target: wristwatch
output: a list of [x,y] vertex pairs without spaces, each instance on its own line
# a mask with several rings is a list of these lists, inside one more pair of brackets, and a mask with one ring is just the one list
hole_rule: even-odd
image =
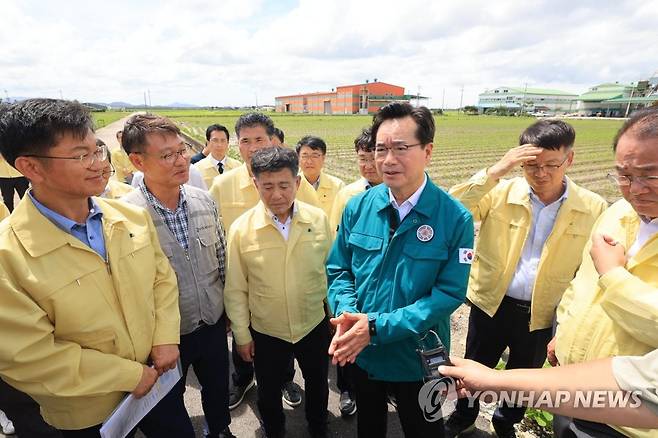
[[371,338],[376,336],[377,335],[376,324],[376,320],[373,316],[372,318],[369,318],[368,323],[369,334]]

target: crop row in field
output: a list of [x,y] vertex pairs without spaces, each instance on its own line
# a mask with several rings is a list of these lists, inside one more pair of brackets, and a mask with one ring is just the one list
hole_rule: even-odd
[[[536,120],[532,118],[465,116],[452,115],[435,117],[437,128],[433,158],[428,170],[429,175],[442,186],[447,187],[467,179],[477,171],[494,163],[510,148],[518,144],[520,132]],[[357,178],[358,174],[353,146],[353,141],[363,127],[370,126],[372,116],[351,116],[295,115],[270,113],[276,126],[285,131],[287,144],[294,145],[302,136],[311,134],[322,137],[327,143],[329,148],[326,163],[327,171],[349,182]],[[570,120],[577,133],[575,162],[569,173],[575,181],[613,201],[619,197],[617,188],[607,181],[606,174],[612,169],[613,159],[611,145],[615,132],[622,125],[620,121],[595,119],[597,120]],[[203,141],[206,127],[213,123],[224,124],[233,134],[233,127],[240,113],[236,111],[209,111],[191,110],[187,111],[163,111],[162,114],[173,118],[181,124],[187,132]],[[231,155],[237,155],[237,151],[233,150]],[[235,145],[235,138],[230,142]],[[509,176],[521,174],[517,172]]]

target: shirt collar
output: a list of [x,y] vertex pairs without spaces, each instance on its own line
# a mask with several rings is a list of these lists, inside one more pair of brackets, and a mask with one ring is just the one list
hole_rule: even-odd
[[85,223],[78,223],[54,211],[38,201],[33,195],[31,190],[27,193],[37,209],[53,223],[65,231],[70,232],[76,226],[86,226],[90,220],[101,220],[103,215],[102,211],[96,202],[92,197],[88,197],[89,213],[86,219]]
[[182,207],[186,207],[186,196],[185,191],[183,185],[179,186],[179,198],[177,206],[175,210],[171,210],[167,207],[162,204],[149,190],[144,183],[144,179],[139,183],[139,187],[143,194],[146,198],[149,203],[155,207],[165,212],[174,213]]
[[420,187],[406,200],[399,206],[393,195],[390,188],[388,188],[389,197],[389,201],[392,206],[397,209],[404,205],[408,203],[410,204],[412,208],[416,206],[421,195],[427,183],[427,174],[424,175],[424,180]]
[[222,160],[218,160],[213,157],[212,154],[209,154],[208,157],[209,160],[216,168],[219,162],[220,164],[220,162],[224,165],[225,165],[226,159],[226,154]]
[[298,213],[298,208],[297,203],[294,202],[292,208],[292,214],[288,216],[286,222],[280,222],[277,216],[270,211],[267,207],[265,207],[267,214],[271,217],[272,221],[276,223],[289,224],[292,222],[292,218]]
[[[555,201],[549,205],[557,203],[562,203],[568,198],[569,186],[567,183],[566,177],[562,183],[564,190],[563,194]],[[538,202],[542,204],[540,205],[546,206],[537,196],[534,191],[529,185],[529,197],[532,202]]]

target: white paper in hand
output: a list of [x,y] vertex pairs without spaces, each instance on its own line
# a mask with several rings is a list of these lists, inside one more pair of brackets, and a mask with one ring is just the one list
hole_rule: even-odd
[[100,432],[102,438],[122,438],[126,437],[159,401],[162,400],[182,377],[181,364],[179,359],[177,367],[162,374],[148,393],[143,397],[138,399],[129,393],[102,425]]

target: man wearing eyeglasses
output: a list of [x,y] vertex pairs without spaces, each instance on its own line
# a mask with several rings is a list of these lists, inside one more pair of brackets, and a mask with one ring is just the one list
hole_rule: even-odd
[[[161,374],[175,367],[178,355],[180,321],[176,277],[160,247],[155,228],[146,211],[118,201],[92,198],[106,187],[103,172],[108,152],[105,147],[97,147],[90,113],[77,102],[49,99],[31,99],[14,104],[0,116],[0,150],[7,161],[30,180],[32,189],[0,227],[0,323],[3,337],[0,353],[0,374],[3,380],[34,398],[39,404],[45,420],[61,431],[64,437],[99,437],[100,426],[128,392],[140,398],[148,393]],[[192,436],[179,426],[187,416],[184,406],[168,395],[139,424],[147,436]]]
[[[577,185],[564,174],[573,161],[575,132],[571,126],[561,120],[541,120],[531,125],[521,134],[518,147],[511,149],[494,165],[479,172],[467,182],[455,186],[449,191],[472,212],[475,220],[481,222],[467,296],[471,306],[465,356],[492,368],[496,366],[505,349],[509,348],[508,368],[537,368],[542,366],[546,358],[546,347],[552,336],[552,327],[556,306],[580,264],[582,251],[596,218],[604,211],[606,204],[601,197]],[[479,402],[462,399],[446,423],[447,436],[454,436],[473,428],[479,409]],[[499,437],[515,437],[514,425],[522,420],[526,408],[501,404],[493,414],[492,425]],[[506,180],[500,179],[520,166],[524,175]]]
[[[557,313],[558,326],[555,341],[555,364],[573,364],[606,357],[626,355],[641,356],[658,347],[658,245],[658,107],[635,112],[619,131],[614,141],[615,163],[616,171],[610,176],[617,183],[624,198],[613,204],[599,219],[583,252],[583,262],[561,301]],[[657,435],[655,430],[610,427],[559,417],[554,424],[557,437],[568,437],[594,435],[648,437]]]
[[233,438],[229,425],[231,421],[228,406],[228,350],[224,312],[225,236],[214,201],[205,191],[185,184],[187,180],[191,150],[184,141],[177,125],[167,118],[150,114],[132,116],[125,125],[122,144],[135,168],[144,173],[144,179],[137,190],[121,199],[146,209],[154,222],[161,245],[177,276],[181,319],[180,355],[183,377],[172,390],[183,404],[188,368],[192,365],[201,385],[201,399],[210,437]]
[[327,150],[327,146],[323,139],[311,135],[302,137],[296,146],[296,151],[299,156],[301,169],[303,177],[301,183],[303,188],[315,198],[314,204],[320,206],[327,216],[330,216],[334,200],[336,195],[345,185],[343,181],[336,177],[328,174],[323,169]]
[[463,254],[473,249],[473,225],[471,215],[464,207],[435,185],[424,172],[432,156],[435,127],[433,116],[427,108],[393,102],[381,108],[374,118],[371,135],[375,138],[375,159],[378,172],[383,176],[383,183],[353,198],[347,205],[327,263],[327,273],[329,282],[328,303],[336,317],[330,321],[337,327],[328,352],[336,365],[354,364],[351,368],[357,407],[358,437],[386,437],[387,396],[390,391],[396,398],[399,416],[405,436],[409,438],[434,438],[443,436],[443,421],[427,421],[419,405],[419,395],[425,375],[417,350],[423,346],[423,338],[439,339],[448,348],[450,337],[450,314],[464,302],[470,264]]

